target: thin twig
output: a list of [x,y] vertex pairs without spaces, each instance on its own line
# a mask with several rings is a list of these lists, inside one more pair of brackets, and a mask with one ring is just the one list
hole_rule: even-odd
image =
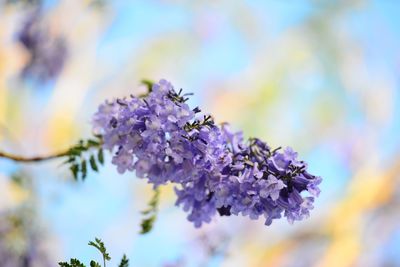
[[62,157],[67,156],[69,152],[69,150],[68,150],[54,154],[45,156],[41,156],[27,157],[16,155],[11,154],[1,151],[0,152],[0,158],[6,158],[12,160],[12,161],[29,163],[30,162],[37,162],[49,160]]

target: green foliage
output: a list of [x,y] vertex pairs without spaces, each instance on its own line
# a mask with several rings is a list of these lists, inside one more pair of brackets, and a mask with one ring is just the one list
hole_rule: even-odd
[[146,86],[147,86],[148,92],[149,94],[152,90],[152,87],[154,83],[153,81],[145,79],[141,80],[141,83]]
[[75,180],[79,179],[78,178],[79,166],[78,164],[72,164],[70,167],[70,169],[72,173]]
[[73,258],[71,258],[69,263],[67,262],[59,262],[59,266],[64,267],[86,267],[85,265],[78,260]]
[[88,161],[91,170],[98,172],[99,170],[99,165],[104,165],[104,153],[101,147],[102,143],[102,136],[95,136],[95,139],[80,140],[78,144],[69,149],[66,155],[68,158],[64,163],[70,165],[70,169],[73,176],[76,181],[80,178],[83,180],[86,178],[88,171]]
[[87,174],[87,167],[86,160],[82,160],[81,165],[82,179],[84,180],[86,178]]
[[90,267],[101,267],[101,265],[99,263],[92,260],[90,262]]
[[108,260],[107,261],[111,260],[111,258],[107,252],[104,243],[99,238],[95,238],[95,242],[91,241],[87,244],[90,246],[92,246],[98,249],[102,255],[104,260]]
[[103,165],[104,163],[104,155],[103,150],[101,147],[98,151],[98,153],[97,158],[100,164]]
[[90,158],[89,163],[90,161],[90,165],[92,169],[93,170],[97,172],[98,172],[98,168],[96,162],[95,156],[93,155],[91,155]]
[[129,267],[129,260],[124,253],[122,260],[121,258],[121,260],[120,265],[119,263],[118,267]]
[[[90,241],[87,245],[92,246],[99,250],[103,257],[103,267],[106,267],[106,261],[112,260],[111,259],[111,258],[107,251],[105,246],[103,242],[99,238],[95,238],[95,241]],[[74,258],[72,258],[69,263],[67,262],[59,262],[59,266],[64,267],[86,267],[86,265],[85,265],[78,260]],[[129,260],[124,253],[123,258],[122,258],[118,267],[129,267]],[[89,267],[102,267],[99,263],[91,259]]]
[[152,229],[153,228],[156,217],[156,215],[153,215],[147,218],[142,220],[141,225],[141,234],[145,234],[149,233]]
[[152,229],[157,216],[158,206],[159,202],[159,198],[160,192],[159,194],[159,189],[154,189],[154,194],[152,198],[148,204],[148,208],[146,210],[142,211],[142,214],[146,217],[142,220],[141,225],[141,232],[139,233],[144,234],[149,233]]

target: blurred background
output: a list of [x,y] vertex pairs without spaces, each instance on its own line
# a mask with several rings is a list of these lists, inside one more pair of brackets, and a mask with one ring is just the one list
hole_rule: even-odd
[[91,136],[91,116],[105,99],[143,92],[142,79],[168,79],[178,88],[195,93],[189,103],[213,114],[218,122],[228,121],[237,129],[243,129],[246,136],[258,136],[274,147],[291,145],[309,165],[310,172],[323,177],[322,192],[309,219],[292,225],[284,220],[276,221],[268,228],[262,222],[239,217],[220,217],[201,229],[196,229],[186,220],[184,211],[174,206],[173,187],[162,188],[160,211],[152,233],[139,236],[141,213],[151,196],[151,187],[132,173],[119,175],[110,163],[98,173],[91,173],[84,182],[74,182],[68,169],[58,160],[36,164],[18,164],[0,158],[0,266],[53,266],[72,257],[88,262],[90,258],[101,259],[97,252],[86,244],[96,236],[103,239],[112,257],[109,267],[116,265],[125,252],[130,259],[131,266],[255,266],[303,267],[314,266],[400,266],[400,2],[395,0],[338,0],[326,1],[276,0],[233,1],[227,0],[200,1],[156,0],[130,1],[84,0],[0,0],[0,150],[27,156],[46,155],[68,148],[79,139]]

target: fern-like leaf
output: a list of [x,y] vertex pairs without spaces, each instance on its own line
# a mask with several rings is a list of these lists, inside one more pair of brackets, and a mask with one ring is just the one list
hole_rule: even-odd
[[159,200],[159,189],[155,189],[154,194],[152,198],[148,204],[149,207],[146,210],[142,211],[142,214],[148,216],[142,220],[141,225],[141,229],[140,233],[143,234],[149,233],[152,229],[154,225],[157,215]]
[[129,267],[129,260],[124,253],[122,260],[121,258],[121,260],[120,265],[119,263],[118,267]]
[[72,258],[71,260],[70,258],[70,263],[64,262],[59,262],[59,266],[64,267],[86,267],[86,265],[85,265],[78,260],[79,259]]
[[87,244],[90,246],[92,246],[99,250],[103,257],[103,261],[104,267],[106,266],[106,261],[112,260],[111,259],[111,258],[107,252],[104,243],[99,238],[95,238],[95,242],[91,241]]
[[101,267],[101,265],[99,263],[92,260],[90,263],[90,267]]

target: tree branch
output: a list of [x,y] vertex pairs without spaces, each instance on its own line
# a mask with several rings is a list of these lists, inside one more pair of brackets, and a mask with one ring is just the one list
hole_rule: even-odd
[[66,156],[69,154],[69,148],[68,150],[54,154],[45,156],[41,156],[27,157],[11,154],[10,154],[6,152],[0,151],[0,158],[6,158],[13,161],[20,162],[28,163],[33,162],[37,162],[49,160]]

